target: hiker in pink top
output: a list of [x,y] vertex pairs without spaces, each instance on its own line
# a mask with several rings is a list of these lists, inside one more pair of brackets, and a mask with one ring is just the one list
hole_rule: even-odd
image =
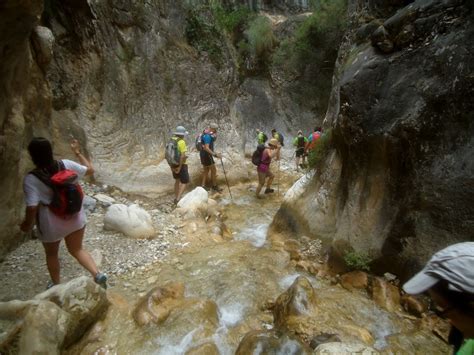
[[281,147],[277,139],[273,138],[269,141],[268,146],[263,150],[261,159],[259,164],[257,168],[258,178],[258,185],[256,191],[256,196],[260,198],[260,193],[262,188],[265,184],[265,180],[267,179],[266,188],[264,192],[266,194],[275,192],[273,191],[275,190],[270,187],[272,183],[274,178],[274,174],[270,170],[270,165],[273,158],[280,159],[280,151]]

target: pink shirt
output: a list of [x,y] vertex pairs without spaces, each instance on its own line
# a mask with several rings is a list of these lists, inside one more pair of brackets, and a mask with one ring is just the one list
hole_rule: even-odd
[[262,156],[261,162],[260,164],[257,168],[257,171],[260,172],[264,173],[268,172],[270,164],[271,164],[271,157],[269,153],[269,149],[267,148],[263,151]]

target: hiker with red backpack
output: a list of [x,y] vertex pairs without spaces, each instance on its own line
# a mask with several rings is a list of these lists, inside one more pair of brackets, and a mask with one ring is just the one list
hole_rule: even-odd
[[308,140],[303,134],[301,130],[297,132],[297,136],[293,141],[293,145],[294,145],[296,149],[295,153],[296,159],[296,171],[300,171],[299,170],[300,165],[299,164],[300,158],[302,158],[302,162],[301,167],[303,168],[306,166],[305,161],[306,157],[305,150],[306,145],[309,141]]
[[309,135],[307,145],[306,143],[305,149],[305,153],[307,154],[312,150],[313,150],[321,136],[322,132],[322,128],[320,127],[316,127],[313,132]]
[[271,185],[274,179],[274,174],[270,170],[270,165],[273,158],[280,160],[280,152],[281,146],[277,139],[273,138],[269,141],[267,148],[263,145],[259,145],[254,153],[252,157],[252,163],[257,166],[258,181],[258,185],[256,191],[256,195],[259,199],[261,190],[266,183],[266,188],[264,192],[266,194],[275,192],[271,187]]
[[29,154],[36,168],[25,176],[23,184],[26,206],[25,217],[19,228],[24,232],[30,232],[36,223],[39,234],[38,238],[42,243],[45,251],[47,266],[51,279],[48,284],[48,288],[60,283],[60,265],[58,255],[60,241],[64,239],[69,252],[93,277],[95,282],[106,289],[107,276],[99,271],[93,259],[87,251],[81,247],[85,230],[86,218],[82,203],[83,193],[78,181],[86,175],[92,175],[94,170],[90,162],[81,152],[80,146],[77,140],[71,141],[71,148],[81,164],[66,159],[54,160],[51,143],[46,138],[38,137],[32,139],[28,146]]

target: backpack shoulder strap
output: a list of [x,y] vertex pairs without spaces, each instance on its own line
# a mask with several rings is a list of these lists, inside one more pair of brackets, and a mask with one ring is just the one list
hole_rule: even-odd
[[64,162],[62,160],[58,160],[58,171],[66,170],[66,168]]
[[43,171],[39,169],[35,169],[29,172],[37,178],[43,183],[49,187],[52,187],[52,184],[50,180],[50,176]]

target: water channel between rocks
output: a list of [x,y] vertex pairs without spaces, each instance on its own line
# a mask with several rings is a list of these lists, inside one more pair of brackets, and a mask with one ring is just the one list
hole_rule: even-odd
[[[352,333],[363,334],[367,329],[373,339],[373,346],[379,350],[388,345],[387,336],[394,334],[392,344],[408,352],[431,349],[430,354],[440,351],[439,342],[430,335],[415,336],[415,325],[402,316],[382,310],[362,292],[350,292],[321,279],[295,270],[287,252],[273,248],[267,238],[267,229],[283,198],[274,194],[258,201],[245,185],[233,188],[234,202],[222,197],[218,204],[224,205],[225,221],[233,238],[219,243],[211,243],[197,247],[191,243],[185,248],[170,255],[164,262],[155,264],[143,271],[137,271],[127,275],[108,291],[111,306],[105,320],[96,326],[101,336],[92,343],[87,341],[70,348],[69,353],[92,353],[100,349],[119,354],[185,354],[207,343],[215,344],[220,354],[234,354],[244,335],[251,330],[270,329],[274,327],[272,313],[265,308],[266,303],[273,301],[289,287],[298,276],[303,275],[311,282],[320,303],[321,312],[315,321],[324,332],[338,333],[339,329],[348,329]],[[158,325],[153,323],[141,327],[136,325],[131,315],[139,298],[156,285],[162,286],[171,282],[184,283],[186,299],[198,300],[184,312],[172,312],[164,322]],[[292,344],[288,343],[281,354],[292,354]],[[206,232],[198,230],[192,237],[198,237]]]

